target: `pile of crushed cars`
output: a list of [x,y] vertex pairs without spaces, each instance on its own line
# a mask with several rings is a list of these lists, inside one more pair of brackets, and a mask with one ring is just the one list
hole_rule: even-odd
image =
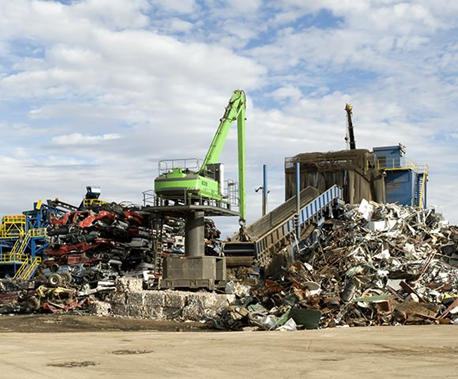
[[[184,223],[183,219],[167,216],[160,219],[149,213],[137,208],[126,207],[115,203],[107,203],[69,212],[57,217],[50,216],[50,224],[47,231],[49,245],[46,250],[46,257],[36,271],[35,277],[31,280],[0,279],[0,314],[28,313],[43,310],[58,313],[74,310],[83,311],[89,309],[92,300],[103,301],[109,293],[116,290],[115,281],[120,277],[143,278],[145,288],[153,288],[161,274],[163,261],[167,256],[184,254]],[[205,219],[205,237],[206,255],[218,255],[221,250],[219,241],[220,233],[211,219]]]
[[[268,279],[257,286],[250,286],[240,282],[229,283],[228,291],[237,295],[237,300],[213,322],[221,329],[237,330],[248,328],[267,330],[294,330],[300,328],[323,328],[341,326],[366,326],[381,325],[458,323],[458,227],[448,225],[439,214],[430,209],[418,211],[414,208],[388,204],[384,205],[363,201],[360,206],[347,206],[338,218],[327,220],[322,228],[316,228],[311,237],[298,248],[290,247],[278,254],[281,259],[273,259],[275,266]],[[295,254],[295,261],[291,262],[291,253]]]
[[51,217],[51,225],[48,229],[47,234],[50,238],[47,254],[49,260],[60,265],[90,264],[94,266],[99,265],[101,270],[112,268],[117,272],[134,270],[140,263],[152,263],[152,241],[148,215],[136,210],[128,209],[116,204],[105,204],[95,209],[91,209],[67,213],[62,217],[57,218]]
[[49,245],[46,250],[46,258],[39,267],[33,280],[27,281],[5,279],[0,282],[0,313],[21,313],[32,312],[43,309],[58,312],[84,308],[95,295],[99,299],[104,298],[107,293],[115,289],[114,283],[117,277],[146,277],[154,275],[153,233],[151,231],[151,221],[148,214],[113,203],[95,207],[69,212],[57,217],[50,216],[50,225],[47,230]]

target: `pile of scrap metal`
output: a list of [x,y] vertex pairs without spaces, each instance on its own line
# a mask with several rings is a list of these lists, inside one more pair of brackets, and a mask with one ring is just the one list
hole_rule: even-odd
[[447,224],[440,215],[431,210],[418,211],[413,208],[389,204],[384,205],[363,201],[360,206],[346,206],[345,211],[338,219],[331,219],[307,241],[303,241],[299,249],[295,248],[295,262],[291,264],[291,246],[278,254],[283,259],[272,259],[277,266],[260,286],[250,288],[242,283],[229,283],[227,291],[238,296],[238,300],[215,320],[217,327],[234,330],[239,330],[247,327],[266,330],[328,327],[444,323],[458,323],[458,228]]
[[213,220],[205,217],[204,224],[205,255],[216,256],[220,256],[222,253],[221,242],[220,240],[221,234],[220,230],[217,229],[215,224]]
[[103,299],[108,292],[113,291],[116,278],[124,276],[147,278],[154,275],[154,263],[153,238],[151,233],[149,215],[114,203],[107,203],[85,209],[68,212],[58,217],[50,216],[50,224],[47,231],[49,245],[46,250],[46,258],[38,268],[34,279],[30,281],[5,280],[0,289],[0,300],[2,305],[0,313],[17,313],[32,312],[43,309],[58,312],[79,308],[90,303],[92,299]]
[[27,302],[28,298],[34,296],[34,291],[29,288],[28,283],[22,282],[12,279],[0,279],[0,314],[21,313],[26,312],[28,308],[30,308]]
[[[106,281],[97,281],[97,287],[92,288],[88,282],[82,285],[75,281],[70,279],[71,275],[67,271],[67,275],[59,274],[54,274],[46,280],[36,279],[26,281],[11,279],[0,279],[0,314],[12,314],[33,313],[39,311],[49,311],[53,313],[61,313],[73,310],[82,311],[87,311],[90,304],[97,300],[104,299],[108,293],[115,290],[114,283]],[[58,284],[55,278],[58,278]]]
[[[167,255],[184,255],[184,222],[181,218],[167,217],[159,219],[138,209],[125,207],[115,203],[99,205],[69,212],[57,217],[51,216],[47,233],[49,245],[46,250],[46,258],[38,268],[33,280],[27,281],[12,279],[5,279],[0,281],[0,314],[11,313],[26,313],[41,311],[63,312],[76,309],[87,310],[90,304],[106,298],[107,294],[115,290],[116,279],[121,277],[142,278],[146,289],[155,288],[156,280],[161,274],[162,261]],[[220,233],[211,219],[205,219],[205,235],[206,253],[211,255],[218,254]]]
[[51,218],[47,233],[50,238],[50,244],[47,250],[48,262],[54,262],[60,265],[70,265],[81,264],[99,265],[101,270],[108,269],[117,273],[131,271],[137,268],[140,263],[152,263],[152,251],[151,232],[147,215],[113,203],[103,205],[87,210],[70,212],[59,218]]
[[[158,223],[157,227],[153,229],[153,238],[161,242],[162,246],[160,249],[162,252],[164,257],[173,254],[177,255],[184,254],[185,242],[184,238],[185,232],[185,224],[184,219],[170,216],[166,216],[162,219],[153,220]],[[213,220],[205,217],[204,224],[205,254],[208,255],[221,255],[221,240],[220,242],[221,232],[217,229]]]
[[184,254],[184,237],[185,233],[184,228],[184,221],[182,218],[178,218],[169,216],[165,216],[164,219],[160,219],[154,220],[156,224],[154,225],[152,233],[154,239],[161,242],[161,246],[160,249],[165,257],[171,254]]

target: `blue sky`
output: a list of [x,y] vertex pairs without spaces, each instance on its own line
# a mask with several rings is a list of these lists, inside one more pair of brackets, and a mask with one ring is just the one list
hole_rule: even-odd
[[[284,195],[283,161],[285,157],[304,152],[345,150],[345,102],[353,103],[357,146],[363,148],[404,143],[409,156],[419,163],[430,165],[429,203],[453,223],[458,223],[458,188],[457,149],[458,45],[456,24],[458,5],[447,1],[340,0],[278,1],[246,0],[89,0],[74,1],[0,0],[0,128],[3,142],[0,154],[1,214],[17,213],[29,208],[36,199],[57,198],[78,204],[87,184],[100,185],[106,200],[141,202],[141,191],[152,188],[159,159],[204,156],[232,91],[237,88],[245,89],[248,98],[247,123],[249,222],[257,218],[261,211],[261,195],[253,190],[261,184],[262,164],[268,164],[271,189],[270,208],[280,204]],[[222,157],[230,177],[236,177],[236,143],[233,129]],[[228,234],[235,221],[222,221]]]

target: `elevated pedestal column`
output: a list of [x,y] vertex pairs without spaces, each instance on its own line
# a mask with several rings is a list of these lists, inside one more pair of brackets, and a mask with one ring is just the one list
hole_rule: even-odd
[[204,211],[196,211],[194,212],[189,212],[186,217],[185,234],[185,257],[200,257],[204,256]]

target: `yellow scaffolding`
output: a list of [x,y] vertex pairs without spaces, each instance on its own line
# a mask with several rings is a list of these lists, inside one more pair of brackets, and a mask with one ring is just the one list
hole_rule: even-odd
[[28,265],[29,258],[32,259],[29,255],[24,253],[29,243],[31,238],[36,237],[46,237],[46,228],[37,228],[30,230],[25,234],[16,240],[10,252],[2,254],[0,257],[0,263],[5,264],[17,264]]
[[[34,273],[37,267],[41,262],[42,258],[34,255],[37,247],[35,238],[39,239],[43,241],[47,234],[47,228],[35,228],[34,226],[40,224],[31,222],[36,220],[33,216],[29,218],[30,211],[26,214],[18,215],[11,215],[5,216],[1,219],[0,230],[0,239],[7,243],[5,247],[10,251],[5,252],[5,248],[0,251],[0,265],[14,265],[14,269],[15,273],[14,278],[23,279],[29,279]],[[41,201],[39,201],[34,209],[38,210],[42,206]],[[44,247],[40,243],[39,248]],[[30,251],[27,250],[30,246]]]
[[26,234],[26,215],[10,215],[2,217],[2,222],[0,226],[0,239],[16,239],[20,238]]

